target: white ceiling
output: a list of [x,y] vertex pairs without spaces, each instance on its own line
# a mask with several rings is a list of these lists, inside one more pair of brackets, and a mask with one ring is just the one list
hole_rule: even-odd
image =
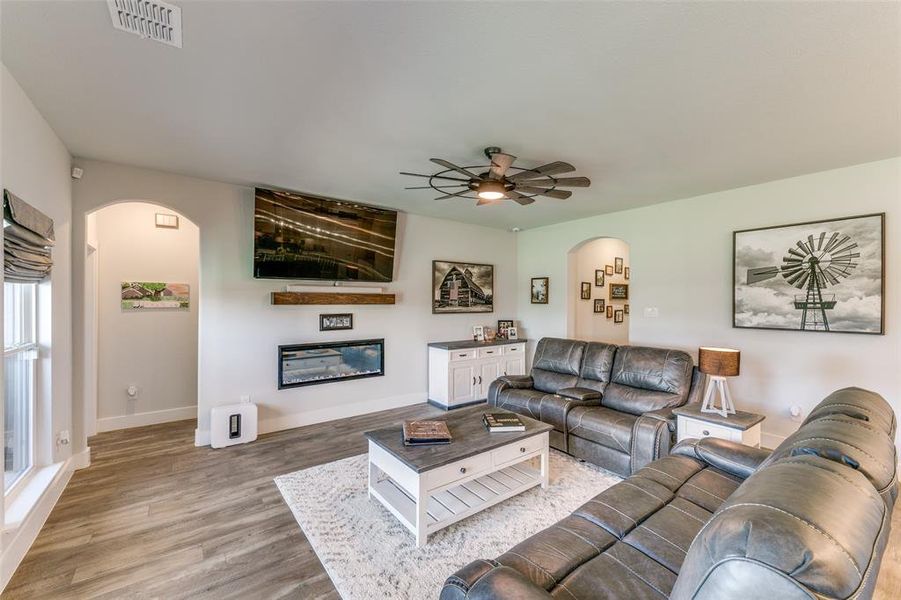
[[[901,155],[901,3],[783,3],[343,2],[183,2],[184,48],[179,50],[113,30],[105,2],[2,2],[2,59],[74,155],[120,162],[242,184],[263,184],[386,205],[412,212],[501,227],[530,227],[889,157]],[[480,163],[486,145],[497,145],[520,158],[520,167],[565,159],[594,182],[567,201],[544,199],[526,208],[513,204],[476,208],[472,200],[433,201],[434,192],[403,190],[419,180],[398,175],[398,171],[435,172],[430,156],[470,165]]]

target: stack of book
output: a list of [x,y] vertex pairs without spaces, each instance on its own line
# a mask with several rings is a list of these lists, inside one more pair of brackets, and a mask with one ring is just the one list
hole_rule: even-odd
[[404,445],[411,446],[450,444],[452,440],[452,437],[445,421],[404,421],[403,428]]
[[508,432],[525,431],[525,426],[518,416],[512,413],[483,413],[483,422],[490,433],[499,432]]

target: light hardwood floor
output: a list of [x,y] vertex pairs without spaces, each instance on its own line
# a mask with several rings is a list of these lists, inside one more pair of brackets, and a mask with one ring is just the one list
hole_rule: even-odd
[[[218,450],[193,447],[195,421],[185,421],[101,434],[91,439],[93,466],[76,473],[4,594],[2,599],[193,599],[339,599],[336,591],[272,481],[275,476],[365,452],[364,430],[442,412],[424,404],[265,435],[253,444]],[[901,597],[901,509],[894,514],[892,539],[882,567],[876,599],[887,600]]]

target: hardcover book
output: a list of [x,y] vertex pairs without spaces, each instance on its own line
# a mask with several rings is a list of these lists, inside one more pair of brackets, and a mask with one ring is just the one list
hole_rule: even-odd
[[525,426],[516,414],[509,413],[483,413],[483,422],[486,426],[489,432],[506,432],[525,431]]
[[445,421],[405,421],[403,427],[404,445],[421,445],[448,444],[452,442],[452,437]]

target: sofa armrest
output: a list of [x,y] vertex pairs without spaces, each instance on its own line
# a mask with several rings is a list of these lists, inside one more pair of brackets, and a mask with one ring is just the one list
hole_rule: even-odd
[[557,395],[586,404],[591,403],[598,403],[603,395],[599,392],[590,388],[578,387],[572,387],[568,388],[563,388],[556,391],[556,395]]
[[446,580],[440,595],[440,600],[497,600],[503,598],[522,600],[551,600],[552,596],[542,588],[536,585],[514,569],[500,565],[494,561],[477,560],[464,567]]
[[715,438],[705,438],[703,439],[687,439],[680,442],[672,449],[671,454],[691,457],[706,463],[711,466],[722,470],[744,479],[750,476],[770,454],[769,451],[727,440]]
[[675,418],[670,407],[644,413],[638,417],[633,426],[630,453],[630,465],[631,473],[635,473],[644,466],[668,454],[675,438]]
[[525,375],[506,375],[496,379],[490,384],[487,396],[489,406],[497,406],[498,395],[504,390],[509,389],[531,389],[533,386],[533,380],[531,376]]
[[672,433],[676,433],[676,417],[673,412],[673,407],[668,407],[666,408],[647,412],[642,414],[641,417],[644,417],[657,420],[666,423],[668,430]]

